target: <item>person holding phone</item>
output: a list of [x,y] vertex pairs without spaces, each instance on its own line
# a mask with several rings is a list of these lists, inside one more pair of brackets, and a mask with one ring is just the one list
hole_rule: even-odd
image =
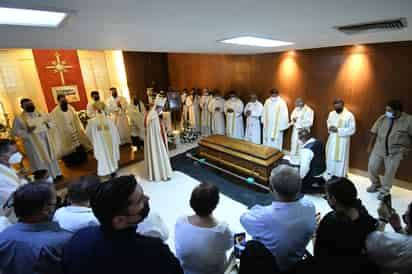
[[[378,210],[379,218],[381,222],[380,230],[372,233],[366,238],[366,248],[368,256],[373,262],[389,273],[397,272],[403,274],[412,273],[412,201],[409,205],[405,213],[400,217],[398,213],[384,202],[382,202]],[[387,223],[389,223],[394,231],[395,232],[384,231]],[[406,226],[402,227],[401,217]]]

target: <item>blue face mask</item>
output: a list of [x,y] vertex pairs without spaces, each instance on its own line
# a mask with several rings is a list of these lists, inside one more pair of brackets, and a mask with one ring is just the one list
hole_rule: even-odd
[[393,119],[395,116],[392,112],[386,111],[385,116],[388,118]]

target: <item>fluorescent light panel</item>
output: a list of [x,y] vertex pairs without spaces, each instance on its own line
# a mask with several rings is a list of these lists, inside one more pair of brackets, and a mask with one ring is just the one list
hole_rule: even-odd
[[48,27],[58,27],[62,21],[66,18],[67,14],[68,13],[51,11],[42,10],[24,9],[12,8],[0,7],[0,25],[12,25],[25,26]]
[[275,47],[291,45],[294,43],[282,41],[269,39],[255,37],[249,36],[242,36],[240,37],[239,37],[223,40],[219,42],[225,43],[243,45],[253,46],[266,47]]

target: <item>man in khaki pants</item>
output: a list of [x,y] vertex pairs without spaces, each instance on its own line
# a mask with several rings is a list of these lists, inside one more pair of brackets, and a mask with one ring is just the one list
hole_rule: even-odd
[[[412,130],[412,116],[402,112],[402,103],[398,100],[391,100],[386,105],[386,111],[384,115],[380,116],[374,124],[371,130],[372,134],[368,148],[368,153],[370,153],[368,168],[369,177],[372,183],[370,187],[366,190],[371,193],[380,191],[378,199],[382,200],[386,196],[390,194],[391,187],[401,160],[405,157],[411,146]],[[379,170],[383,161],[385,171],[382,181],[379,177]]]

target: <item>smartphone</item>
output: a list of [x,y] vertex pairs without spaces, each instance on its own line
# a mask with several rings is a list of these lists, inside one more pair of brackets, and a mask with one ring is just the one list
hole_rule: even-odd
[[391,195],[389,194],[385,196],[384,195],[382,202],[383,200],[383,202],[391,212],[392,210],[392,206]]
[[238,233],[234,235],[234,253],[236,258],[240,258],[241,255],[246,246],[246,233],[244,232],[242,233]]

